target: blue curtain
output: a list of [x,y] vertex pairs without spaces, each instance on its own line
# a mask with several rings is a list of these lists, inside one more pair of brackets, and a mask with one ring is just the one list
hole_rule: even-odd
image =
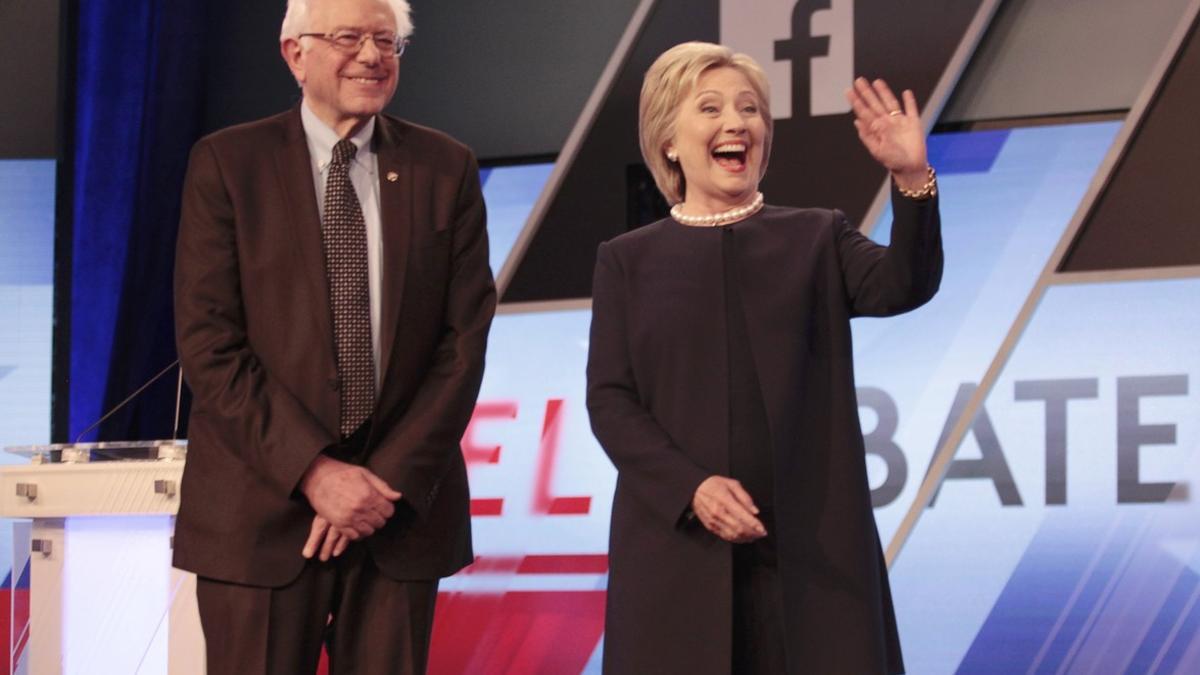
[[[181,187],[189,149],[200,133],[204,105],[206,20],[203,0],[84,0],[77,5],[78,26],[74,126],[72,144],[74,159],[74,195],[70,348],[69,441],[175,358],[171,295],[173,256]],[[175,394],[174,373],[150,389],[85,438],[104,440],[161,438],[171,434]]]

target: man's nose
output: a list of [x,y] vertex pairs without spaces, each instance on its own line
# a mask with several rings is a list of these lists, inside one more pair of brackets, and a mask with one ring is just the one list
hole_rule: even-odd
[[364,38],[355,59],[362,63],[371,64],[382,62],[383,54],[375,43],[373,36],[367,35]]

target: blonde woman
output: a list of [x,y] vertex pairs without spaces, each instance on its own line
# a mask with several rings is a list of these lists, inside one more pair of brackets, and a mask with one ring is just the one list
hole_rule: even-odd
[[914,96],[906,90],[899,101],[884,81],[857,79],[847,93],[864,148],[892,174],[894,222],[889,248],[866,239],[839,211],[768,206],[758,188],[769,160],[772,132],[767,79],[755,61],[719,45],[687,42],[663,53],[646,74],[639,108],[641,150],[660,190],[672,205],[672,216],[602,244],[595,271],[588,373],[588,406],[594,432],[619,472],[612,516],[604,668],[606,673],[900,673],[903,667],[887,576],[871,507],[851,359],[850,317],[895,315],[931,299],[941,281],[942,259],[936,187]]

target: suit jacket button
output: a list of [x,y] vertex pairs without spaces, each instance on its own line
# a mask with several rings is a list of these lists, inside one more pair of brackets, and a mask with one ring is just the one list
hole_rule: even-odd
[[337,391],[340,389],[340,379],[336,377],[331,377],[328,381],[329,386],[332,390]]

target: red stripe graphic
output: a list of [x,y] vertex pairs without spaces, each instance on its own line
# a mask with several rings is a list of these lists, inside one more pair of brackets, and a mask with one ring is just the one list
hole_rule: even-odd
[[483,498],[479,499],[470,499],[470,515],[474,517],[483,516],[498,516],[502,515],[503,503],[503,498]]
[[517,574],[605,574],[608,570],[608,556],[604,554],[597,555],[531,555],[524,558],[517,569]]

